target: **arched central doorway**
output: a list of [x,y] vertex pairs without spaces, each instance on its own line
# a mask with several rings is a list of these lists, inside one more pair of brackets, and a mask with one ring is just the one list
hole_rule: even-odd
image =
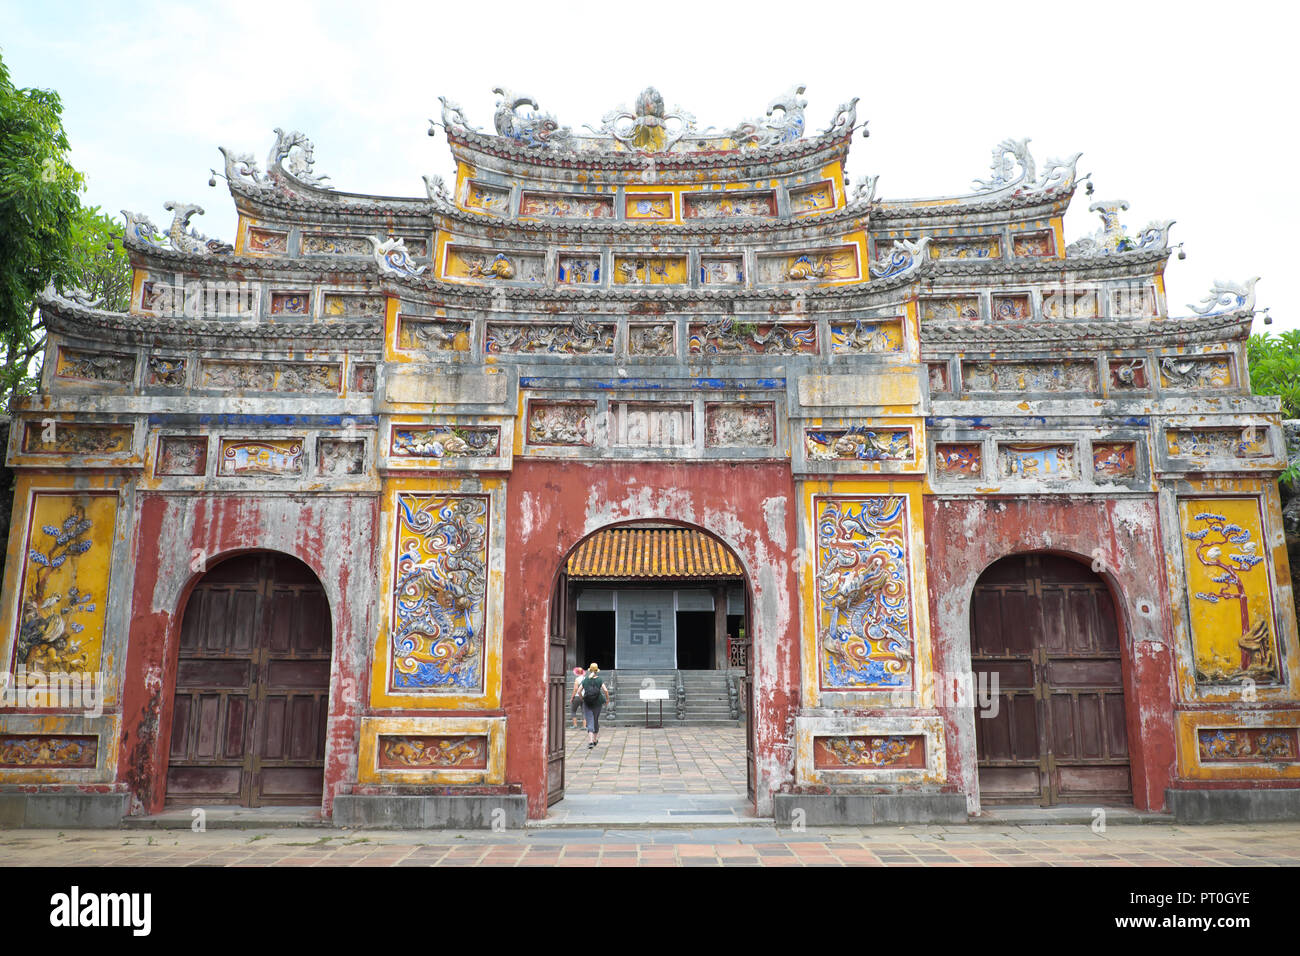
[[167,775],[167,805],[215,804],[247,806],[320,804],[322,797],[332,629],[328,601],[320,582],[304,563],[288,555],[260,552],[231,557],[213,566],[195,586],[185,606],[180,636]]
[[978,686],[991,689],[994,674],[997,682],[996,713],[976,711],[977,761],[981,804],[1035,803],[1045,806],[1067,803],[1133,804],[1122,668],[1122,650],[1113,601],[1105,581],[1084,563],[1056,555],[1037,553],[1006,557],[987,568],[975,585],[971,610],[971,659]]
[[[755,795],[754,727],[752,717],[752,635],[748,584],[741,563],[728,546],[702,529],[659,523],[638,522],[597,530],[578,543],[561,562],[550,606],[547,746],[548,806],[559,802],[565,793],[566,748],[574,747],[576,738],[566,740],[575,665],[599,664],[620,717],[614,726],[652,731],[712,728],[726,734],[738,757],[743,732],[745,790],[751,804]],[[653,704],[641,701],[641,689],[661,690],[666,698]],[[670,783],[660,793],[677,792]]]

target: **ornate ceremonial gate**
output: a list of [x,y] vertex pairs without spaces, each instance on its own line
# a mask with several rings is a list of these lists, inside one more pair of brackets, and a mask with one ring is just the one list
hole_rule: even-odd
[[[447,98],[434,126],[450,145],[454,177],[426,177],[424,195],[394,199],[335,191],[314,169],[314,146],[301,132],[279,130],[266,163],[227,149],[222,174],[240,216],[233,244],[198,235],[195,203],[171,203],[168,229],[128,212],[124,238],[134,272],[129,309],[110,313],[74,291],[40,297],[48,338],[39,395],[15,400],[6,462],[18,476],[0,612],[6,669],[25,697],[0,715],[0,801],[63,800],[78,820],[91,803],[111,821],[181,801],[316,802],[339,822],[477,826],[542,817],[564,788],[563,737],[572,618],[563,561],[593,531],[634,521],[698,528],[725,543],[746,574],[749,789],[758,813],[811,822],[964,818],[985,800],[1116,801],[1182,813],[1233,807],[1234,793],[1273,813],[1300,787],[1300,654],[1275,477],[1286,465],[1277,400],[1251,396],[1246,351],[1256,283],[1219,283],[1187,316],[1170,315],[1164,285],[1171,221],[1126,231],[1123,200],[1094,202],[1101,229],[1068,242],[1064,228],[1080,154],[1037,164],[1023,140],[1002,140],[970,194],[913,200],[877,198],[876,179],[845,176],[859,100],[843,102],[819,132],[806,123],[803,87],[791,87],[760,117],[706,130],[650,87],[584,134],[502,87],[489,133]],[[935,698],[935,688],[969,676],[999,670],[1004,714],[984,725],[968,704]],[[178,620],[194,557],[270,548],[302,559],[316,584],[272,557],[214,566]],[[50,674],[99,682],[102,713],[24,692]],[[1045,555],[984,570],[1003,555],[1047,551],[1089,556],[1106,580]]]

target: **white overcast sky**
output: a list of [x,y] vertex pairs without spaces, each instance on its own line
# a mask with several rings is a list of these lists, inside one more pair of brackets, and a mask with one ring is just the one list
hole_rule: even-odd
[[[219,144],[265,157],[276,126],[304,131],[316,142],[316,168],[342,190],[422,196],[421,173],[451,174],[445,139],[424,135],[440,94],[461,103],[472,123],[490,130],[496,84],[528,93],[575,131],[651,84],[707,126],[725,127],[762,113],[770,99],[797,81],[807,86],[809,132],[826,128],[838,103],[859,95],[858,118],[869,120],[870,139],[855,139],[848,166],[852,178],[879,173],[879,197],[955,195],[986,175],[992,147],[1004,137],[1029,137],[1036,161],[1083,151],[1079,173],[1092,173],[1097,199],[1127,199],[1130,234],[1152,219],[1176,219],[1172,241],[1186,243],[1187,260],[1170,259],[1167,274],[1171,314],[1185,315],[1217,279],[1239,281],[1259,275],[1258,305],[1273,310],[1273,332],[1300,327],[1300,289],[1289,230],[1300,223],[1296,165],[1298,83],[1295,21],[1282,3],[1075,3],[946,2],[836,3],[595,2],[387,3],[238,2],[78,3],[0,1],[0,51],[16,86],[52,88],[61,94],[74,164],[87,175],[89,204],[144,212],[165,227],[164,200],[198,201],[209,211],[193,223],[207,235],[231,240],[236,219],[224,183],[208,188],[209,167],[220,167]],[[1066,222],[1069,240],[1092,233],[1099,224],[1080,188]]]

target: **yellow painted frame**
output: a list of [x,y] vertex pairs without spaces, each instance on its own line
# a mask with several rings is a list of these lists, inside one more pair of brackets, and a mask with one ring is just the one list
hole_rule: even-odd
[[[377,709],[481,710],[501,707],[506,493],[504,477],[465,478],[457,476],[427,475],[423,476],[389,476],[383,481],[378,540],[380,551],[377,626],[371,649],[371,705]],[[392,620],[392,598],[396,567],[394,545],[398,527],[396,499],[401,492],[428,495],[487,495],[489,502],[487,545],[487,580],[483,680],[482,691],[477,693],[416,692],[391,690],[393,663],[389,636]]]
[[[33,503],[37,494],[72,495],[83,493],[112,493],[116,495],[114,526],[109,540],[110,562],[105,594],[95,597],[105,608],[104,625],[100,643],[98,672],[103,675],[103,704],[104,708],[117,707],[120,697],[120,671],[117,644],[110,640],[107,592],[114,584],[113,559],[124,544],[132,526],[133,518],[127,513],[125,489],[119,475],[65,473],[41,474],[19,473],[14,490],[15,509],[6,554],[2,593],[0,597],[0,619],[6,631],[0,636],[0,672],[12,674],[22,596],[20,590],[26,563],[26,550],[33,519]],[[19,715],[6,715],[5,728]],[[120,642],[120,653],[124,658],[126,651],[125,642]]]
[[1201,763],[1199,754],[1198,731],[1204,729],[1287,728],[1300,727],[1300,713],[1293,711],[1244,711],[1230,712],[1180,711],[1176,713],[1176,727],[1179,775],[1188,779],[1213,780],[1300,780],[1300,762],[1237,761],[1209,764]]
[[[505,780],[506,717],[435,717],[364,717],[361,721],[357,777],[359,783],[438,785],[502,785]],[[457,735],[484,734],[488,741],[487,767],[483,769],[430,769],[416,768],[405,770],[378,767],[378,737],[387,734],[422,735]]]
[[[1163,522],[1164,526],[1182,535],[1177,503],[1181,498],[1258,497],[1261,510],[1261,540],[1268,567],[1279,657],[1283,662],[1283,684],[1258,684],[1254,690],[1256,701],[1277,703],[1300,701],[1300,646],[1285,534],[1280,524],[1281,507],[1278,486],[1272,475],[1188,479],[1176,494],[1162,495],[1161,507],[1172,506],[1172,512]],[[1195,677],[1186,575],[1183,566],[1183,549],[1181,539],[1166,544],[1165,561],[1175,645],[1174,659],[1181,700],[1240,704],[1244,701],[1241,689],[1218,685],[1197,685]]]
[[[947,781],[946,750],[943,720],[937,716],[874,717],[835,716],[831,717],[796,717],[796,783],[801,786],[848,785],[898,785],[941,784]],[[814,746],[815,738],[829,735],[889,735],[917,735],[925,737],[926,763],[925,768],[816,768]]]

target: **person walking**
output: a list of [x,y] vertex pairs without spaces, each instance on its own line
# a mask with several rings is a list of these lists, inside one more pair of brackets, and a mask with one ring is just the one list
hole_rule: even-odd
[[593,662],[589,666],[581,684],[584,718],[589,738],[588,749],[594,748],[598,744],[599,726],[599,716],[601,707],[609,702],[608,690],[599,674],[599,666]]
[[574,668],[575,679],[571,701],[571,726],[575,729],[579,727],[578,718],[582,704],[581,693],[583,680],[585,676],[585,672],[583,668],[579,666]]

